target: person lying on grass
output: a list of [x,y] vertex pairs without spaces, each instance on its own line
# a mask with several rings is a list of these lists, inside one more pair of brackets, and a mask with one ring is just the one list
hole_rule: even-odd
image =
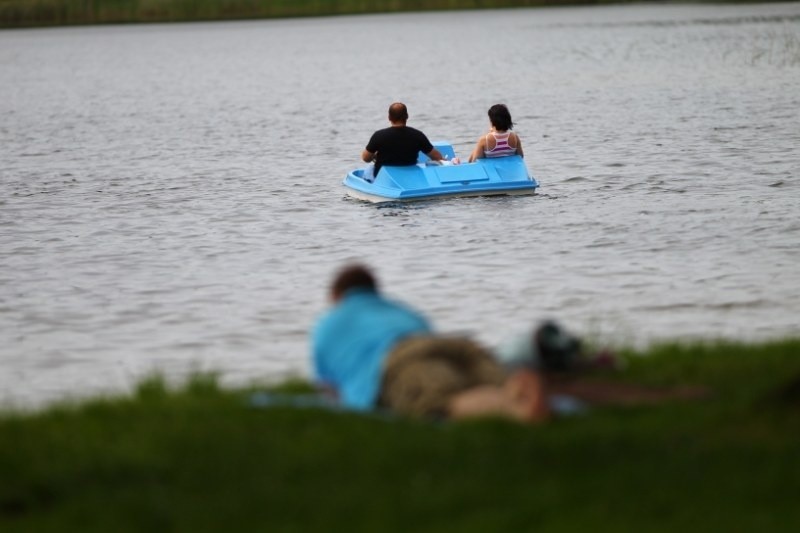
[[585,363],[580,354],[580,343],[553,323],[546,323],[535,330],[530,342],[534,349],[512,351],[504,361],[472,339],[434,334],[428,321],[422,314],[406,305],[383,296],[371,271],[363,265],[347,265],[336,273],[330,287],[331,308],[319,318],[312,332],[312,363],[315,380],[326,390],[332,392],[345,407],[360,410],[383,409],[400,415],[437,419],[494,416],[535,423],[543,422],[552,416],[551,396],[569,394],[580,400],[596,403],[622,403],[659,401],[675,396],[674,391],[656,391],[645,388],[562,379]]

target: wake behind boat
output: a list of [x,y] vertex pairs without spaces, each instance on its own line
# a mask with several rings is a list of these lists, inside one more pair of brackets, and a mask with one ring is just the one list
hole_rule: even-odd
[[[343,182],[350,196],[370,202],[404,201],[421,200],[444,197],[534,194],[539,183],[529,174],[522,156],[511,156],[479,159],[472,163],[453,164],[449,161],[442,164],[432,161],[420,151],[417,164],[409,166],[383,166],[371,182],[369,168],[359,168],[348,173]],[[450,160],[454,160],[455,154],[452,145],[444,142],[433,142],[434,147]]]

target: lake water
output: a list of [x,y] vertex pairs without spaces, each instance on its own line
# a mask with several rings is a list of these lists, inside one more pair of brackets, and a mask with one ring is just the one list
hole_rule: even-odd
[[[196,370],[216,370],[227,385],[308,375],[308,329],[326,305],[325,292],[333,270],[354,259],[374,266],[386,292],[425,311],[442,332],[468,332],[491,346],[549,316],[598,342],[640,346],[666,339],[772,339],[800,332],[800,3],[729,6],[647,5],[385,15],[201,24],[86,27],[0,31],[0,403],[32,406],[63,398],[129,390],[142,376],[157,370],[177,380]],[[410,122],[434,140],[449,140],[464,157],[488,124],[486,110],[497,101],[508,104],[524,144],[527,164],[542,186],[534,197],[476,198],[380,207],[346,199],[341,182],[374,130],[386,126],[386,108],[395,99],[408,103]]]

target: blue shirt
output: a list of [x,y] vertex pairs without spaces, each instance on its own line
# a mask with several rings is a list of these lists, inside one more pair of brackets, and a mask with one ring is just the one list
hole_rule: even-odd
[[430,333],[431,329],[425,317],[405,305],[385,299],[378,292],[362,289],[353,289],[346,292],[336,306],[320,318],[314,329],[312,343],[314,370],[316,379],[336,388],[343,404],[352,408],[364,410],[374,406],[379,392],[384,360],[397,342],[407,336]]

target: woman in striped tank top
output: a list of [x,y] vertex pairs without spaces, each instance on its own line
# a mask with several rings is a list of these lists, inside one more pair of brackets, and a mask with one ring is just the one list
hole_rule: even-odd
[[512,155],[524,156],[521,143],[517,134],[512,132],[513,124],[509,110],[504,104],[495,104],[488,111],[491,127],[490,133],[480,137],[475,148],[469,158],[469,163],[481,158],[502,157]]

